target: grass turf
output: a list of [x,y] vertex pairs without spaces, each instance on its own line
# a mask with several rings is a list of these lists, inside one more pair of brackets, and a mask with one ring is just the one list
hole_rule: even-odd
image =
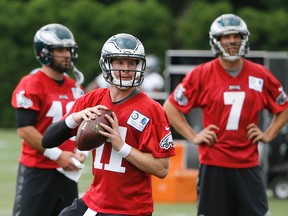
[[[0,189],[2,198],[0,204],[0,216],[10,216],[12,212],[13,201],[15,192],[15,186],[16,176],[18,164],[18,159],[20,152],[21,145],[21,141],[17,134],[15,129],[0,129],[0,160],[1,164],[0,169]],[[192,216],[196,215],[196,203],[184,203],[180,204],[174,203],[155,203],[155,211],[153,215],[158,216]],[[288,200],[278,200],[269,195],[269,203],[270,211],[272,216],[286,216],[288,211]],[[79,184],[79,189],[80,193],[84,193],[89,186],[92,180],[91,167],[91,154],[86,162],[86,166],[83,171]]]

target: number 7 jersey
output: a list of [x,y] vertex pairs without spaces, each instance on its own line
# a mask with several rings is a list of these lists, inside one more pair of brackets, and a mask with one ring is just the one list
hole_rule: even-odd
[[263,66],[252,62],[243,58],[243,67],[240,73],[235,77],[231,76],[228,72],[223,69],[218,59],[199,65],[187,74],[179,85],[175,89],[169,97],[170,102],[178,109],[187,115],[193,107],[201,107],[203,114],[203,124],[205,128],[212,123],[220,128],[217,132],[218,140],[212,147],[205,144],[199,145],[199,158],[201,163],[211,165],[233,168],[244,168],[259,165],[257,144],[250,141],[247,137],[247,126],[252,123],[258,124],[258,117],[259,113],[262,109],[266,109],[275,114],[283,111],[288,108],[287,97],[279,81]]

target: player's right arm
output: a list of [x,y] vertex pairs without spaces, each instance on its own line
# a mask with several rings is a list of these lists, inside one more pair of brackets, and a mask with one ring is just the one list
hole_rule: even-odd
[[[73,136],[72,131],[75,128],[72,128],[68,127],[64,119],[54,123],[50,124],[42,138],[41,143],[43,148],[52,148],[56,147],[60,145],[68,139]],[[74,126],[77,127],[77,125]]]
[[16,115],[17,133],[19,137],[26,141],[26,143],[32,147],[32,148],[37,150],[40,153],[51,159],[55,159],[56,163],[61,167],[66,170],[70,170],[71,171],[79,169],[74,165],[72,160],[70,158],[76,156],[71,152],[59,150],[58,149],[59,155],[57,158],[52,157],[49,157],[49,153],[45,153],[46,149],[43,148],[41,144],[42,134],[36,129],[34,125],[36,122],[37,117],[38,113],[39,112],[27,109],[21,109],[21,108],[16,110]]
[[18,108],[20,109],[16,109],[16,120],[17,132],[18,136],[27,142],[31,147],[35,149],[39,152],[43,154],[45,150],[41,145],[42,134],[33,126],[36,124],[38,112],[33,110]]
[[64,118],[59,121],[52,124],[48,127],[42,139],[42,147],[47,148],[52,148],[60,145],[66,140],[74,135],[72,131],[84,120],[85,121],[91,118],[91,119],[95,118],[95,114],[97,115],[101,115],[101,113],[98,109],[107,109],[107,107],[102,105],[98,105],[96,106],[87,108],[78,112],[75,112],[67,114]]
[[197,134],[189,124],[184,115],[181,111],[180,111],[167,99],[164,104],[163,106],[167,114],[169,120],[171,124],[176,130],[178,132],[184,137],[195,144],[199,145],[205,143],[209,145],[213,145],[217,140],[217,136],[215,132],[215,130],[219,130],[219,128],[215,125],[210,125],[202,130],[201,132]]

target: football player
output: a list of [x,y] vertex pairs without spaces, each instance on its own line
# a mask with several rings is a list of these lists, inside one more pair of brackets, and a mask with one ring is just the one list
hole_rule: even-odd
[[[75,138],[68,139],[61,146],[50,149],[44,149],[41,144],[42,137],[48,126],[52,123],[60,119],[72,106],[77,98],[83,95],[83,89],[80,87],[83,77],[82,73],[75,69],[75,61],[77,57],[76,49],[77,47],[73,34],[68,28],[60,24],[53,23],[44,26],[35,33],[34,40],[34,46],[35,56],[42,66],[22,78],[16,87],[13,93],[11,102],[16,111],[16,122],[18,135],[22,140],[22,148],[20,158],[17,178],[16,193],[13,211],[13,215],[36,216],[53,216],[58,215],[63,208],[71,204],[74,199],[78,197],[77,178],[67,177],[69,173],[79,177],[81,173],[81,167],[86,157],[85,152],[75,152]],[[78,83],[63,74],[72,70],[76,71]]]
[[97,89],[86,94],[77,100],[69,112],[59,121],[50,126],[43,137],[42,145],[48,149],[59,145],[66,139],[76,134],[77,128],[81,122],[101,113],[100,108],[113,110],[112,117],[106,116],[112,126],[110,127],[102,123],[100,125],[104,130],[99,132],[109,139],[104,145],[92,150],[93,160],[93,171],[94,179],[89,190],[79,199],[75,200],[71,206],[64,209],[60,215],[64,216],[89,215],[94,216],[123,215],[145,216],[152,215],[153,209],[153,204],[151,182],[151,174],[162,179],[168,174],[170,157],[175,155],[172,137],[167,117],[161,105],[136,88],[141,85],[144,79],[146,59],[143,45],[135,36],[125,33],[121,33],[113,36],[107,40],[103,46],[99,63],[105,80],[110,84],[109,88]]
[[[233,215],[260,216],[269,215],[265,186],[259,162],[257,146],[259,142],[269,143],[286,123],[288,118],[288,106],[287,97],[279,81],[263,66],[252,62],[244,58],[249,49],[248,41],[250,33],[243,19],[233,14],[223,14],[212,23],[209,34],[212,50],[217,57],[211,61],[200,65],[188,73],[182,81],[171,94],[164,104],[169,120],[176,130],[191,142],[199,146],[200,171],[198,185],[199,190],[198,203],[198,215],[213,216],[229,216]],[[204,129],[198,133],[187,122],[183,113],[188,114],[193,107],[200,107],[203,112],[203,121]],[[274,114],[274,118],[268,128],[263,132],[258,126],[258,120],[259,112],[264,108]]]

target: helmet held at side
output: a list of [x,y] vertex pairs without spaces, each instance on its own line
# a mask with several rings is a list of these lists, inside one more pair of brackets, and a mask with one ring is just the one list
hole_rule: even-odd
[[[213,52],[213,54],[217,56],[222,55],[224,59],[226,59],[230,61],[234,61],[238,59],[242,56],[245,56],[249,50],[249,44],[248,42],[250,34],[247,27],[246,23],[239,17],[233,14],[224,14],[215,19],[216,20],[212,23],[209,34],[211,48]],[[240,34],[242,38],[240,47],[237,55],[231,55],[225,51],[223,47],[220,42],[220,37],[224,35],[228,35],[230,34]]]
[[44,26],[37,31],[34,37],[34,50],[36,58],[42,65],[51,65],[53,62],[53,55],[51,52],[52,49],[59,48],[70,48],[71,56],[71,60],[74,65],[78,56],[76,52],[77,44],[71,31],[66,27],[60,24],[54,23],[52,23]]
[[[108,39],[104,44],[102,48],[99,64],[102,70],[103,76],[106,81],[111,84],[121,88],[126,88],[139,86],[143,83],[144,78],[146,63],[145,50],[143,45],[140,40],[133,36],[134,35],[124,33],[120,33],[113,36]],[[119,78],[116,77],[115,72],[118,71],[119,73],[119,69],[111,67],[111,60],[117,58],[122,58],[135,59],[137,62],[137,66],[136,70],[133,70],[134,75],[132,80],[122,80],[121,77]]]

